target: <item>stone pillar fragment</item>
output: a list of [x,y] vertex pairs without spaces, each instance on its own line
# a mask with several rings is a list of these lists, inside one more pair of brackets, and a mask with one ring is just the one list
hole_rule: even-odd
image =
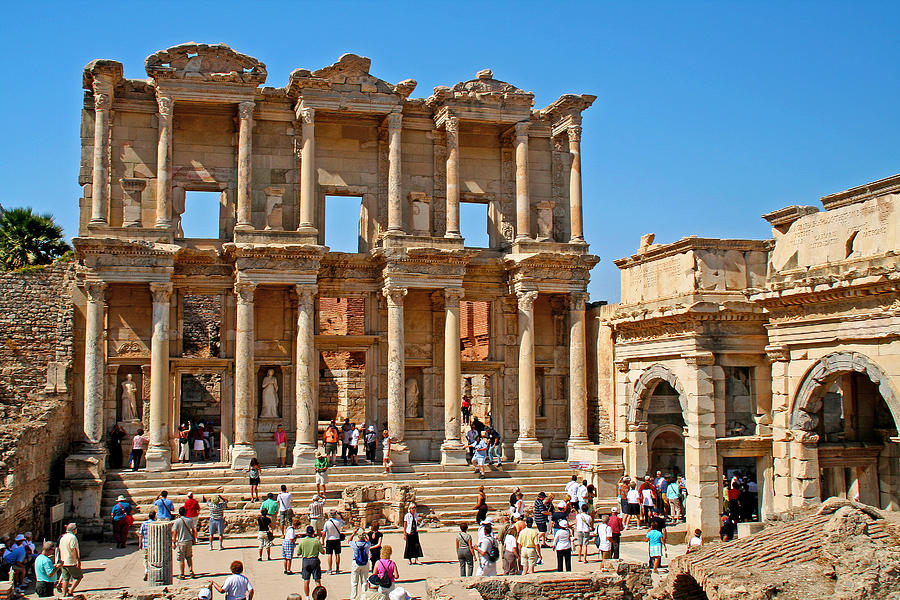
[[444,440],[441,447],[441,461],[442,465],[455,464],[466,464],[466,448],[461,441],[461,379],[460,318],[460,300],[464,294],[464,290],[460,288],[445,289],[444,372]]
[[83,428],[86,441],[93,445],[99,444],[105,431],[103,416],[104,392],[104,375],[106,367],[105,324],[106,303],[105,298],[106,283],[101,281],[86,281],[84,285],[86,296],[85,319],[84,409]]
[[518,369],[518,411],[519,429],[518,438],[514,446],[516,463],[542,463],[542,445],[536,436],[535,359],[533,305],[538,295],[538,291],[518,291],[518,340],[519,346]]
[[315,111],[311,108],[303,107],[298,110],[298,115],[302,122],[301,141],[302,139],[301,162],[300,205],[300,217],[298,230],[308,233],[317,234],[317,230],[315,225],[317,208],[316,193],[317,181],[315,159]]
[[587,294],[583,292],[577,292],[570,295],[569,316],[570,324],[569,357],[570,434],[568,445],[570,455],[569,460],[573,460],[571,453],[575,447],[587,445],[589,441],[588,436],[588,418],[586,350],[585,308]]
[[253,114],[256,104],[251,101],[246,101],[238,104],[239,121],[238,159],[237,178],[237,223],[235,228],[245,230],[252,229],[252,142]]
[[401,191],[401,151],[402,117],[401,113],[394,112],[387,115],[389,142],[388,202],[388,232],[399,233],[404,233],[402,218]]
[[174,101],[171,97],[157,96],[158,110],[158,119],[159,135],[157,153],[156,211],[156,220],[155,227],[160,228],[169,228],[172,224],[172,201],[171,197],[172,191],[171,171],[172,163],[172,120]]
[[150,384],[150,444],[146,455],[148,471],[164,471],[170,469],[171,459],[171,451],[169,443],[169,346],[170,300],[173,287],[171,283],[151,283],[152,305],[151,367]]
[[110,112],[112,101],[113,88],[107,81],[95,80],[93,84],[94,100],[94,141],[92,161],[92,181],[91,224],[107,224],[107,212],[108,208],[110,137]]
[[683,383],[687,409],[686,413],[687,433],[685,440],[685,470],[690,487],[686,505],[688,532],[699,527],[705,536],[715,535],[718,531],[721,488],[718,470],[718,462],[716,446],[714,385],[712,372],[715,358],[711,352],[697,352],[684,357],[687,367],[687,375]]
[[315,297],[317,293],[317,285],[296,285],[295,289],[298,297],[297,337],[296,396],[297,400],[296,413],[296,440],[293,452],[293,465],[295,469],[309,466],[314,457],[318,442],[318,403],[315,394],[315,375],[317,371],[317,355],[314,336],[315,306]]
[[460,238],[459,201],[459,144],[458,140],[459,128],[459,121],[457,117],[449,116],[446,121],[447,154],[446,169],[446,238]]
[[256,421],[254,351],[255,338],[254,319],[254,292],[257,284],[244,281],[237,281],[234,288],[237,297],[235,343],[235,440],[231,455],[232,469],[245,469],[256,455],[254,444],[254,434]]
[[146,180],[137,178],[121,178],[119,181],[123,191],[123,211],[122,226],[126,228],[133,227],[141,227],[142,223],[142,192],[146,185]]
[[520,122],[515,124],[515,159],[516,215],[516,239],[531,239],[531,211],[528,184],[528,122]]
[[408,290],[400,287],[385,287],[383,293],[387,300],[388,332],[388,360],[387,411],[388,431],[392,441],[391,457],[395,464],[402,464],[408,461],[408,450],[403,442],[405,434],[405,359],[404,314],[403,300]]
[[571,232],[570,243],[584,243],[583,231],[581,157],[580,151],[581,125],[570,125],[567,130],[569,142],[569,149],[571,157],[570,180],[570,226]]
[[173,552],[171,536],[172,521],[157,520],[149,524],[148,549],[148,584],[152,586],[171,585],[173,581]]

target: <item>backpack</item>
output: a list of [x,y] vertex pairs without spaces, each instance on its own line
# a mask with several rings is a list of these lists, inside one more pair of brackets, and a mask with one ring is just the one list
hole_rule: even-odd
[[492,563],[498,561],[500,557],[499,545],[496,539],[491,538],[491,547],[487,554],[487,560]]
[[369,553],[368,548],[366,548],[364,544],[358,543],[354,548],[353,560],[357,565],[362,566],[367,564],[369,560]]
[[[368,581],[374,586],[379,586],[383,588],[389,588],[393,583],[391,578],[393,567],[391,568],[391,572],[389,573],[386,565],[383,564],[384,558],[376,564],[375,572],[369,576]],[[382,570],[382,574],[379,578],[378,572],[379,566]],[[387,564],[392,564],[392,561],[387,561]]]

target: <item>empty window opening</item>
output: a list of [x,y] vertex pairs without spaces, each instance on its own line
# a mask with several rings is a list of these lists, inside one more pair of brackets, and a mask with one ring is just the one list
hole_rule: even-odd
[[462,360],[469,361],[481,361],[488,360],[490,353],[490,301],[473,301],[461,300],[460,305],[460,344],[462,355]]
[[489,206],[487,203],[467,202],[464,201],[460,203],[460,232],[465,241],[466,247],[481,248],[487,248],[490,246],[488,229],[488,210]]
[[319,297],[319,334],[324,335],[365,335],[365,299],[360,297],[339,298],[327,297]]
[[201,358],[214,358],[219,357],[220,343],[220,331],[222,314],[221,299],[219,295],[192,294],[183,296],[182,310],[183,356]]
[[220,239],[220,219],[221,191],[186,191],[184,204],[181,211],[179,222],[177,226],[177,237],[188,238],[213,239]]
[[362,218],[362,196],[326,196],[325,203],[325,230],[324,243],[332,252],[360,253],[362,247],[363,237],[361,230]]

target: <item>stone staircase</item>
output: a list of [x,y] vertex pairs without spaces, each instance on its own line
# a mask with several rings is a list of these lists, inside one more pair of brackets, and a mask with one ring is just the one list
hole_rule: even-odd
[[[538,491],[553,492],[560,496],[572,473],[566,462],[549,462],[541,465],[506,464],[500,469],[491,467],[485,479],[480,479],[472,468],[462,466],[444,467],[436,463],[415,463],[403,472],[384,474],[380,465],[336,466],[330,468],[326,509],[336,508],[345,486],[369,483],[406,483],[415,487],[418,510],[428,522],[441,526],[450,526],[474,521],[474,506],[478,485],[484,485],[491,514],[495,517],[508,512],[508,497],[515,487],[521,487],[527,508],[531,508]],[[134,515],[136,523],[142,521],[160,491],[165,489],[176,507],[182,505],[191,490],[198,501],[218,493],[229,500],[225,520],[251,522],[259,508],[259,503],[250,501],[247,473],[232,471],[227,464],[175,465],[171,471],[163,472],[109,471],[103,493],[101,509],[107,523],[107,531],[111,532],[109,515],[118,495],[122,494],[140,507],[140,512]],[[294,474],[290,469],[264,468],[261,477],[260,494],[277,493],[283,483],[294,496],[295,514],[305,514],[312,495],[316,492],[313,474]],[[207,515],[204,505],[201,516]]]

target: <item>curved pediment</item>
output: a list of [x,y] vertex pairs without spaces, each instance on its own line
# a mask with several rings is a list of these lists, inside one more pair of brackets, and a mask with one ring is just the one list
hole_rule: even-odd
[[313,71],[306,69],[295,69],[290,75],[289,82],[287,88],[289,93],[298,94],[303,88],[326,89],[337,91],[385,94],[396,94],[406,99],[416,87],[416,80],[407,79],[395,85],[371,75],[369,71],[371,64],[371,59],[347,52],[339,58],[337,62],[329,66]]
[[166,79],[186,79],[243,83],[256,86],[265,82],[267,76],[266,65],[255,58],[236,52],[225,44],[204,44],[189,42],[161,50],[147,57],[145,61],[145,69],[148,75],[155,80]]
[[476,74],[476,79],[460,82],[451,87],[441,86],[435,87],[432,95],[427,101],[430,106],[436,106],[448,104],[471,103],[517,105],[529,107],[533,106],[534,94],[521,89],[509,83],[494,78],[491,69],[483,69]]

